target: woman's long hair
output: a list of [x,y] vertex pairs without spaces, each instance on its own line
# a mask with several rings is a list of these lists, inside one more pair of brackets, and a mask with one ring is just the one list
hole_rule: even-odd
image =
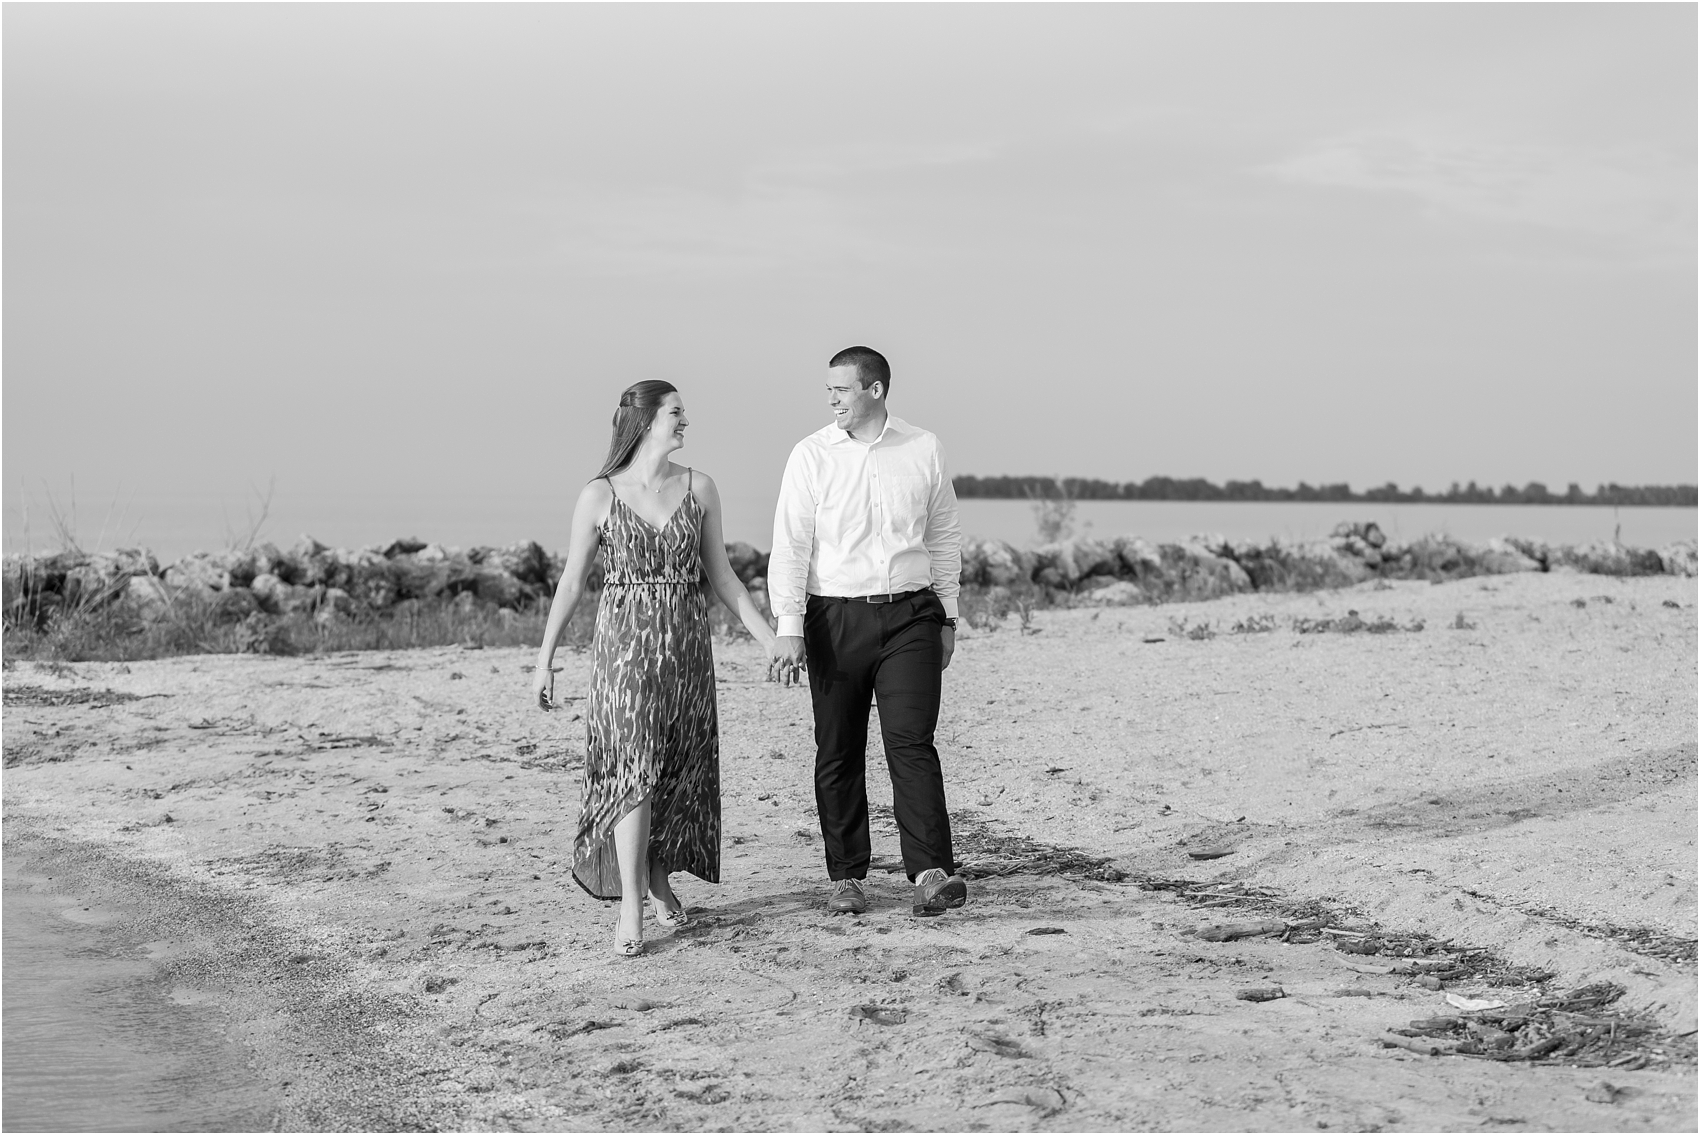
[[665,396],[676,391],[676,387],[664,380],[645,380],[633,384],[622,393],[612,421],[613,433],[607,457],[597,478],[607,477],[624,469],[631,463]]

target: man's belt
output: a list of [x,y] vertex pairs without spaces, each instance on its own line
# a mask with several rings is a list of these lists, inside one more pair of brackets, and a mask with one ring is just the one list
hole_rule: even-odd
[[899,601],[913,596],[931,592],[929,587],[898,593],[884,593],[862,596],[820,596],[822,598],[838,602],[863,602],[873,604],[882,604]]

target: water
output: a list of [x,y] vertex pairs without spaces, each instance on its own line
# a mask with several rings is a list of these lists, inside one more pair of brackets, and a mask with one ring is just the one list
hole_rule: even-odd
[[233,1131],[274,1129],[276,1116],[249,1067],[246,1050],[226,1034],[223,1014],[178,995],[144,945],[126,937],[116,914],[52,891],[44,877],[18,876],[8,848],[3,915],[3,1101],[0,1128],[6,1131]]
[[[1256,502],[1078,501],[1073,516],[1076,533],[1102,536],[1137,535],[1153,542],[1175,542],[1198,533],[1218,533],[1232,540],[1301,540],[1327,537],[1340,521],[1374,521],[1392,538],[1405,541],[1431,533],[1445,533],[1473,543],[1508,534],[1559,545],[1611,539],[1620,527],[1623,544],[1650,548],[1697,537],[1696,508],[1626,508],[1563,506],[1431,504],[1388,504],[1368,502]],[[970,499],[958,502],[964,534],[1005,540],[1020,547],[1036,542],[1037,530],[1033,506],[1027,501]]]

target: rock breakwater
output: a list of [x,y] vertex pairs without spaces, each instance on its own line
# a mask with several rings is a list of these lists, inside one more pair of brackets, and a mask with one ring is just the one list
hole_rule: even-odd
[[1229,540],[1217,535],[1199,535],[1178,544],[1153,544],[1136,535],[1110,538],[1079,537],[1024,550],[996,540],[968,540],[963,552],[963,584],[1009,588],[1032,584],[1077,603],[1116,605],[1213,598],[1245,591],[1304,591],[1349,586],[1375,578],[1440,581],[1472,576],[1526,572],[1571,571],[1619,576],[1696,574],[1696,544],[1692,540],[1650,550],[1604,542],[1562,546],[1509,536],[1477,544],[1436,533],[1405,543],[1391,540],[1374,522],[1339,524],[1329,539],[1305,542]]
[[[304,537],[286,551],[268,543],[236,551],[196,552],[164,567],[148,549],[9,556],[3,562],[4,616],[7,627],[41,627],[66,610],[122,609],[144,622],[157,619],[185,601],[211,607],[217,619],[233,623],[303,615],[321,622],[418,610],[424,603],[518,612],[547,602],[562,569],[562,558],[531,542],[463,550],[409,538],[349,551]],[[965,586],[1040,592],[1046,600],[1073,605],[1121,605],[1211,598],[1247,591],[1300,591],[1350,586],[1373,578],[1442,580],[1517,572],[1572,571],[1622,576],[1696,574],[1696,544],[1690,541],[1653,550],[1608,543],[1562,546],[1510,537],[1474,544],[1435,534],[1406,543],[1391,540],[1374,524],[1344,523],[1326,540],[1303,543],[1235,541],[1205,534],[1177,544],[1154,544],[1134,535],[1105,539],[1081,537],[1022,550],[999,540],[968,539],[963,550],[962,581]],[[768,554],[739,542],[726,547],[734,570],[765,610]],[[600,566],[593,569],[589,587],[601,590]]]
[[[238,622],[257,616],[310,616],[318,621],[412,610],[429,603],[447,603],[470,609],[524,610],[547,602],[559,578],[564,561],[530,540],[500,547],[455,548],[408,538],[352,550],[328,547],[306,536],[286,551],[272,544],[221,552],[196,552],[164,567],[147,548],[91,553],[76,550],[6,557],[3,566],[3,606],[6,625],[41,627],[61,611],[118,608],[151,622],[181,603],[210,604],[219,620]],[[767,555],[743,543],[726,548],[735,571],[763,600]],[[591,570],[590,589],[600,591],[603,573],[599,564]]]

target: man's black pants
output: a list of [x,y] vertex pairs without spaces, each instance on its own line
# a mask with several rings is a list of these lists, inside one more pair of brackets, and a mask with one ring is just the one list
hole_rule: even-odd
[[805,617],[805,644],[817,740],[816,797],[830,879],[866,878],[870,857],[865,768],[870,703],[877,697],[882,735],[892,782],[903,864],[909,879],[930,868],[955,869],[941,767],[934,739],[940,705],[943,605],[931,591],[922,591],[886,604],[809,595]]

